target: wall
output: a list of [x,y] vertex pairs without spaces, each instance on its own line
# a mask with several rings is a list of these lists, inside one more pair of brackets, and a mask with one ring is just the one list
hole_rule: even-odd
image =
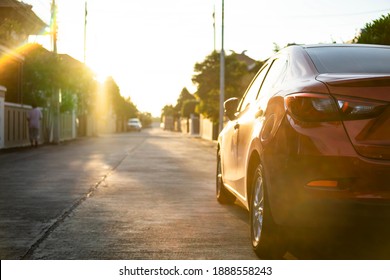
[[191,135],[198,136],[199,134],[199,118],[197,115],[193,114],[191,114],[190,118],[184,118],[180,120],[181,128],[181,132],[185,134],[189,134]]
[[0,86],[0,149],[4,147],[4,130],[5,122],[4,118],[5,112],[5,98],[6,88],[2,86]]
[[205,118],[201,115],[200,118],[200,128],[199,133],[202,139],[203,138],[209,140],[213,140],[213,124],[209,119]]

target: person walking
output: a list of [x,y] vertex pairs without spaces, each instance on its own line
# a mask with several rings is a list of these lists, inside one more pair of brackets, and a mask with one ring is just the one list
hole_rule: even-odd
[[27,120],[29,125],[29,134],[30,142],[32,147],[37,147],[40,133],[40,121],[42,118],[42,113],[38,107],[37,109],[36,103],[32,104],[32,109],[28,112],[27,116]]

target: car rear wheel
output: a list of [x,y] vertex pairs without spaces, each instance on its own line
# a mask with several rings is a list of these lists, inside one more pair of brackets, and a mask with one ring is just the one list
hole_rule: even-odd
[[250,207],[250,222],[252,246],[255,252],[260,258],[267,259],[278,259],[282,258],[286,248],[286,244],[282,228],[274,223],[267,198],[266,191],[266,184],[262,166],[260,163],[254,173],[252,184],[252,193]]
[[225,188],[222,177],[221,160],[219,152],[218,153],[217,158],[217,162],[216,181],[216,196],[219,203],[224,204],[233,204],[236,200],[234,196]]

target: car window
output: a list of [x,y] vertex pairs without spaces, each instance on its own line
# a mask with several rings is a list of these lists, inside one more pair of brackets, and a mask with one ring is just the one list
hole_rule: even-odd
[[238,111],[240,112],[244,111],[249,107],[250,103],[254,101],[255,100],[257,96],[262,83],[267,72],[269,68],[269,64],[266,64],[253,80],[248,88],[246,93],[240,103]]
[[313,62],[319,73],[390,73],[390,48],[369,47],[371,46],[363,47],[351,47],[343,46],[345,47],[336,46],[334,47],[319,47],[307,48],[306,50]]
[[274,60],[262,85],[259,94],[259,99],[268,99],[275,91],[272,89],[276,88],[282,84],[286,76],[287,71],[288,61],[287,57],[283,56]]

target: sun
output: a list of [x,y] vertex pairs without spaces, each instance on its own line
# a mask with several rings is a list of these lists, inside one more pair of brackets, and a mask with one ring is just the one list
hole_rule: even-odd
[[109,77],[113,74],[111,73],[110,72],[110,64],[107,62],[106,62],[103,60],[91,57],[91,59],[86,61],[86,63],[90,69],[94,72],[96,76],[96,80],[101,83],[104,83],[107,79]]

